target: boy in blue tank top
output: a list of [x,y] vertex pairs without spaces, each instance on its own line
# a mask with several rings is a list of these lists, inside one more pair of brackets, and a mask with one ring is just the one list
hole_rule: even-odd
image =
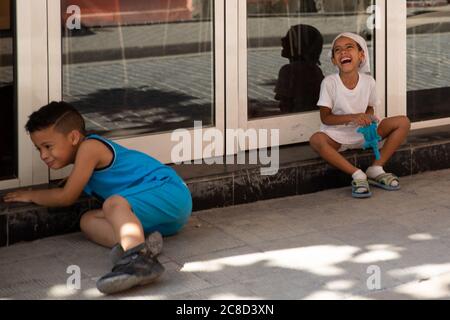
[[[187,186],[174,170],[151,157],[140,152],[124,148],[118,144],[94,134],[90,135],[86,134],[84,121],[80,113],[72,106],[64,102],[53,102],[30,115],[26,128],[42,159],[49,168],[56,170],[74,164],[73,169],[63,188],[34,191],[19,191],[7,194],[5,198],[5,202],[30,202],[49,207],[64,207],[73,204],[83,191],[102,200],[103,204],[101,209],[87,212],[81,217],[80,228],[89,240],[114,250],[111,251],[114,269],[97,281],[97,288],[103,293],[109,294],[123,291],[135,286],[147,284],[157,279],[164,272],[164,268],[156,258],[162,248],[162,239],[161,234],[166,236],[175,234],[188,222],[192,209],[192,198]],[[151,235],[145,240],[146,233]]]

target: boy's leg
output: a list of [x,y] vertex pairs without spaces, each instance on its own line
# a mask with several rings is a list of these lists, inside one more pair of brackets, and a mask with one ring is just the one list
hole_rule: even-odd
[[103,210],[93,210],[84,214],[81,219],[80,223],[80,227],[85,236],[91,241],[100,245],[108,248],[112,248],[117,242],[113,227],[106,219]]
[[387,139],[383,147],[380,151],[381,155],[381,159],[374,162],[372,166],[379,166],[383,167],[405,140],[410,130],[410,120],[405,116],[398,116],[394,117],[383,119],[378,128],[378,133],[383,139]]
[[[113,248],[121,239],[116,236],[116,232],[113,227],[112,223],[107,219],[105,214],[103,210],[93,210],[85,213],[82,217],[80,223],[80,227],[82,231],[89,240],[102,246],[109,248]],[[128,226],[131,227],[131,224]]]
[[[163,239],[161,233],[157,231],[150,233],[146,238],[145,243],[152,257],[157,257],[162,252],[163,244]],[[120,244],[116,244],[112,249],[110,253],[110,259],[114,266],[121,258],[122,258],[125,252]]]
[[124,250],[126,251],[139,245],[145,242],[144,232],[140,221],[132,211],[131,206],[125,198],[118,196],[113,196],[106,200],[103,205],[103,212],[107,221],[109,222],[113,229],[116,241],[112,246],[119,242]]
[[325,160],[330,164],[340,170],[350,175],[352,175],[359,170],[343,157],[338,151],[341,147],[341,144],[337,143],[324,133],[318,132],[311,137],[310,142],[311,147]]
[[133,212],[129,203],[125,198],[118,196],[114,196],[107,199],[103,205],[103,211],[105,218],[111,225],[115,235],[125,252],[123,254],[116,263],[111,272],[100,278],[97,282],[97,288],[103,293],[109,294],[118,292],[129,289],[136,286],[147,284],[154,281],[163,274],[164,268],[156,258],[152,254],[145,241],[143,228],[141,223]]

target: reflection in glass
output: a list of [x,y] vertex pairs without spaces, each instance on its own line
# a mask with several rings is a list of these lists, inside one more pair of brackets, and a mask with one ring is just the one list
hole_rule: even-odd
[[368,28],[373,22],[373,18],[367,11],[375,0],[247,0],[248,64],[248,115],[250,119],[294,113],[316,111],[321,82],[323,77],[336,71],[330,60],[329,54],[331,43],[338,34],[344,32],[353,32],[362,35],[367,41],[371,53],[372,63],[374,63],[373,46],[374,31]]
[[[203,121],[204,125],[214,125],[214,71],[212,5],[213,1],[207,0],[113,0],[61,0],[63,23],[63,99],[74,104],[86,118],[88,129],[108,136],[121,137],[193,127],[194,121]],[[81,21],[77,21],[77,13],[81,13]]]
[[447,0],[435,0],[426,2],[420,1],[407,1],[408,9],[407,28],[407,55],[408,81],[407,85],[408,91],[407,95],[408,115],[411,120],[415,122],[440,118],[450,117],[450,110],[449,106],[450,92],[450,6]]
[[289,59],[289,64],[284,65],[280,70],[275,89],[275,98],[279,103],[280,111],[284,113],[291,113],[317,110],[316,103],[319,99],[321,82],[324,78],[323,72],[320,68],[320,59],[323,47],[323,38],[320,32],[312,26],[299,24],[290,28],[286,36],[282,38],[282,57]]
[[0,97],[1,105],[0,128],[0,180],[17,177],[17,166],[16,137],[15,100],[15,86],[14,63],[15,59],[14,44],[14,23],[12,20],[12,2],[9,0],[2,0],[0,3]]

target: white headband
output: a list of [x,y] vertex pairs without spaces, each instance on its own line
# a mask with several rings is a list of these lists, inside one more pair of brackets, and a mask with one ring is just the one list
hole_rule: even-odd
[[364,52],[365,56],[365,58],[362,62],[360,66],[360,70],[359,71],[363,73],[369,73],[371,72],[370,63],[370,59],[368,47],[366,41],[362,37],[358,35],[353,33],[346,32],[338,35],[335,39],[332,44],[330,56],[333,57],[333,50],[335,43],[339,38],[344,37],[350,38],[359,44]]

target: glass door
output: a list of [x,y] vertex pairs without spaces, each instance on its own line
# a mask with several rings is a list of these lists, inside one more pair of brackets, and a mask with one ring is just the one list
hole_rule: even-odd
[[387,1],[387,27],[388,31],[387,46],[388,50],[387,69],[387,80],[388,114],[392,116],[397,115],[408,115],[412,122],[412,128],[417,129],[450,124],[450,113],[448,107],[448,103],[450,95],[449,60],[450,60],[448,22],[450,18],[450,6],[447,0],[415,1],[403,0],[401,1]]
[[[250,0],[242,1],[234,0],[236,5],[235,13],[238,18],[238,37],[235,44],[239,61],[237,88],[236,106],[238,106],[233,118],[227,117],[227,124],[246,129],[280,129],[280,144],[283,145],[308,141],[311,135],[319,129],[320,121],[317,105],[321,82],[324,76],[336,72],[329,55],[333,39],[341,32],[353,32],[361,35],[366,39],[369,47],[372,65],[372,74],[377,80],[378,91],[384,106],[384,49],[384,24],[385,2],[366,0],[353,1],[319,0]],[[384,108],[376,111],[379,116],[385,116]],[[234,10],[231,5],[228,10]],[[234,16],[230,12],[227,16]]]
[[[224,24],[223,0],[212,1],[208,0],[155,0],[49,0],[48,4],[49,20],[49,100],[64,100],[75,105],[85,118],[89,130],[115,140],[124,145],[149,154],[166,163],[173,163],[172,150],[180,141],[172,138],[174,130],[185,129],[191,137],[203,128],[214,128],[224,132],[224,50],[223,46]],[[186,161],[204,157],[202,152],[195,152],[193,142],[190,149],[179,155]],[[223,150],[216,149],[214,156],[223,156]],[[52,173],[52,179],[59,176]]]
[[9,0],[0,1],[0,96],[1,105],[0,130],[0,180],[4,181],[16,178],[18,174],[17,167],[17,153],[16,148],[17,142],[16,125],[16,99],[15,90],[16,86],[15,65],[15,21],[13,3]]
[[450,4],[447,0],[431,1],[427,3],[408,0],[406,4],[407,26],[406,42],[407,52],[407,113],[412,122],[423,125],[427,122],[432,122],[445,124],[450,122],[450,110],[449,106],[450,96],[450,31],[449,27],[450,15]]

